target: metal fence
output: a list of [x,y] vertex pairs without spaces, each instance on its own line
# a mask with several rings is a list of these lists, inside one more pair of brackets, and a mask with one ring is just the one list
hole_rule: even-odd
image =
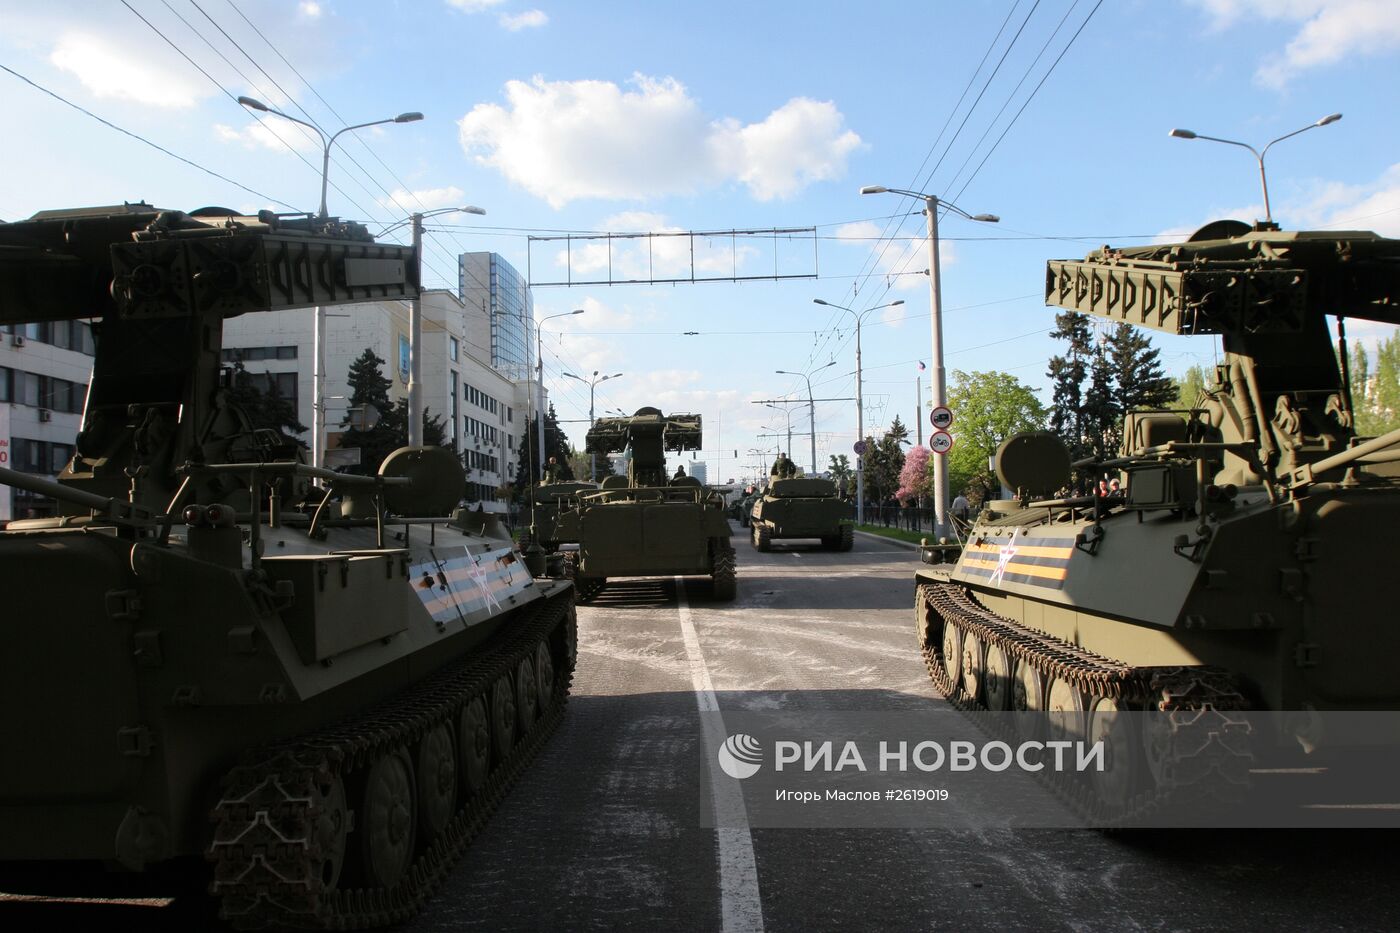
[[[933,535],[935,530],[935,509],[926,507],[909,507],[867,504],[864,510],[866,524],[900,529],[915,533]],[[959,537],[964,536],[972,517],[967,521],[955,520]]]

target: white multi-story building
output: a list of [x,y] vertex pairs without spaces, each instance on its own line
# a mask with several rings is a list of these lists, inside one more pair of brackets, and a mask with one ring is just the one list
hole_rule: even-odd
[[[85,321],[58,321],[0,327],[0,466],[52,478],[72,459],[93,363],[93,335]],[[0,487],[0,520],[55,515],[56,504],[53,500],[11,487]]]
[[[422,399],[428,413],[442,418],[448,443],[463,456],[467,472],[466,500],[483,503],[486,510],[505,511],[505,503],[497,500],[498,488],[513,481],[522,438],[528,426],[525,412],[527,384],[512,379],[490,364],[489,322],[480,310],[467,306],[449,290],[427,290],[422,293]],[[384,374],[390,381],[390,399],[395,402],[407,396],[410,304],[399,300],[332,307],[326,314],[326,415],[331,465],[349,402],[348,367],[368,348],[385,361]],[[314,309],[243,315],[225,323],[224,358],[228,363],[240,358],[249,375],[262,386],[275,381],[281,394],[293,403],[303,424],[313,425]]]

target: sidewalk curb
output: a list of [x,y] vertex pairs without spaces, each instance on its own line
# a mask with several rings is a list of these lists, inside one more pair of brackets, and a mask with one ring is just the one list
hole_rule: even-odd
[[870,539],[892,544],[911,550],[918,550],[919,546],[918,544],[855,529],[853,529],[854,534]]

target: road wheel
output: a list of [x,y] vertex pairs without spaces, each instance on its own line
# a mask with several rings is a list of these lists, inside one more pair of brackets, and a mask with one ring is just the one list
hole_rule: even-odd
[[848,524],[842,526],[839,536],[839,550],[844,551],[851,551],[854,539],[853,534],[853,526]]
[[339,882],[347,850],[347,837],[350,821],[347,798],[344,782],[339,775],[328,775],[322,780],[318,780],[314,788],[316,817],[314,832],[321,856],[321,881],[326,891],[333,890]]
[[445,725],[439,725],[425,734],[419,742],[417,758],[417,790],[419,806],[419,829],[425,841],[431,843],[444,831],[456,810],[458,781],[457,761],[449,728]]
[[1147,767],[1136,732],[1135,717],[1118,702],[1109,698],[1100,697],[1095,699],[1090,715],[1087,742],[1091,746],[1102,742],[1105,754],[1103,771],[1092,771],[1094,787],[1103,802],[1114,808],[1122,809],[1128,806],[1142,785]]
[[509,675],[501,675],[493,685],[491,693],[491,707],[490,712],[493,749],[498,761],[504,761],[509,755],[514,745],[516,732],[516,705]]
[[933,605],[929,596],[932,588],[927,585],[920,585],[916,590],[916,596],[914,608],[914,616],[918,645],[921,651],[925,648],[932,647],[934,643],[934,632],[936,623],[940,622],[941,618]]
[[555,669],[549,643],[543,640],[536,648],[534,661],[537,704],[540,711],[547,709],[552,701],[554,691]]
[[1014,691],[1012,680],[1012,664],[1004,648],[997,643],[989,643],[985,650],[984,683],[984,699],[987,709],[998,712],[1009,709]]
[[963,633],[956,625],[950,622],[945,622],[941,641],[942,661],[948,680],[953,691],[958,689],[961,680],[962,648]]
[[528,656],[518,663],[515,674],[517,722],[519,734],[523,736],[533,725],[538,713],[538,689],[533,662]]
[[360,853],[365,885],[372,888],[391,888],[400,881],[412,863],[416,836],[417,821],[414,778],[412,766],[406,753],[401,750],[384,755],[371,765],[366,775],[362,804],[357,815],[357,831],[360,836]]
[[757,549],[762,552],[767,552],[771,550],[771,531],[766,525],[755,525],[755,545]]
[[964,633],[962,648],[962,683],[964,692],[970,700],[980,700],[985,684],[984,647],[980,638],[973,632]]
[[485,701],[478,696],[463,708],[458,718],[458,734],[459,768],[462,778],[464,795],[475,794],[484,784],[490,771],[491,745],[490,729]]
[[1081,739],[1085,732],[1085,704],[1083,695],[1071,682],[1061,677],[1056,677],[1050,680],[1046,693],[1046,707],[1051,732],[1056,738]]
[[1012,709],[1021,712],[1034,712],[1044,709],[1044,693],[1042,677],[1037,668],[1025,659],[1017,663],[1013,688]]

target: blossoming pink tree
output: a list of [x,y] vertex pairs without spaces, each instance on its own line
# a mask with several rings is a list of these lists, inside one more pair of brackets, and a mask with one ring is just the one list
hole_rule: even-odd
[[915,446],[908,451],[900,477],[900,485],[895,496],[903,505],[910,501],[930,494],[931,477],[928,467],[931,454],[928,448],[921,446]]

